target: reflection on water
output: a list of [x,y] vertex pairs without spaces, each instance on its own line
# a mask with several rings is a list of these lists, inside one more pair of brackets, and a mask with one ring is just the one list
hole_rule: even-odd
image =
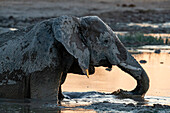
[[71,107],[67,106],[68,107],[63,106],[59,106],[55,103],[57,102],[51,101],[43,101],[30,99],[28,100],[24,100],[8,99],[0,99],[0,113],[74,113],[76,111],[78,113],[84,113],[88,112],[93,113],[97,113],[93,110],[88,110],[80,108],[76,108],[72,106]]
[[[130,76],[119,69],[118,67],[114,66],[111,72],[106,71],[105,68],[102,67],[96,68],[96,71],[94,75],[91,75],[89,79],[82,75],[77,75],[69,74],[65,83],[63,86],[63,90],[66,91],[80,91],[78,92],[87,91],[91,91],[108,92],[112,92],[116,90],[122,88],[120,89],[132,90],[136,85],[136,81]],[[170,54],[166,53],[157,54],[153,53],[144,53],[142,54],[136,54],[132,55],[139,61],[140,60],[145,60],[148,62],[145,64],[141,64],[148,74],[150,79],[150,88],[146,95],[149,96],[163,96],[170,97],[170,88],[169,83],[170,77],[169,72],[170,74]]]
[[[163,50],[167,50],[163,52],[169,52],[170,48],[170,46],[168,45],[146,45],[144,46],[138,47],[138,51],[141,47],[143,50],[149,50],[157,49],[161,49],[161,53],[162,51]],[[151,52],[153,51],[148,51]],[[144,52],[145,52],[146,51],[144,51]]]
[[[126,112],[130,111],[133,113],[137,111],[134,109],[138,109],[138,111],[142,111],[140,109],[148,111],[148,107],[151,105],[156,104],[165,104],[170,105],[170,98],[165,97],[147,96],[143,99],[127,99],[129,98],[121,99],[117,98],[116,96],[105,93],[104,93],[92,91],[90,92],[63,92],[66,97],[62,102],[62,106],[57,106],[56,102],[41,101],[30,99],[32,100],[14,100],[0,99],[0,113],[75,113],[73,112],[80,113],[92,113],[108,111],[111,112]],[[142,108],[143,105],[149,105],[149,106],[144,107]],[[136,107],[134,106],[139,106],[141,107]],[[155,107],[154,110],[155,112]],[[164,107],[163,110],[165,109]]]
[[107,102],[110,103],[116,103],[125,104],[123,103],[130,104],[128,103],[138,104],[138,102],[145,104],[147,104],[147,101],[143,100],[145,99],[140,99],[138,98],[139,101],[136,101],[132,99],[126,98],[122,99],[124,98],[120,99],[118,98],[114,95],[112,95],[108,93],[104,93],[92,91],[88,91],[90,92],[64,92],[64,94],[67,98],[63,100],[65,106],[66,104],[66,106],[70,104],[73,106],[73,105],[77,106],[84,105],[89,105],[95,103]]
[[145,64],[142,64],[142,65],[148,74],[150,78],[150,88],[147,94],[147,95],[156,96],[166,96],[170,97],[170,88],[169,83],[170,77],[169,72],[170,74],[170,54],[164,53],[159,54],[149,53],[143,53],[145,54],[135,55],[135,58],[139,60],[143,59],[149,62]]
[[106,71],[103,67],[96,68],[96,73],[88,79],[86,76],[69,74],[67,79],[63,87],[64,95],[67,97],[63,101],[61,106],[57,106],[56,101],[39,101],[31,99],[32,100],[16,100],[0,99],[0,113],[58,113],[75,113],[73,112],[80,113],[94,113],[103,111],[120,112],[120,111],[125,112],[129,111],[136,112],[135,109],[139,109],[146,110],[151,109],[147,107],[146,108],[138,107],[125,107],[129,105],[132,106],[144,105],[163,104],[170,105],[170,89],[169,85],[170,75],[169,77],[170,69],[170,54],[166,53],[157,54],[153,53],[145,53],[141,54],[134,54],[133,56],[138,60],[145,60],[148,62],[145,64],[141,64],[148,74],[150,79],[150,88],[145,97],[145,99],[136,100],[130,99],[118,99],[116,96],[108,94],[107,92],[112,92],[120,88],[128,90],[132,90],[136,85],[136,81],[132,77],[125,73],[115,66],[114,65],[111,72]]
[[154,96],[145,96],[145,101],[149,101],[147,103],[147,105],[159,104],[166,105],[170,105],[170,97]]
[[147,23],[130,23],[126,25],[131,26],[133,26],[146,27],[158,28],[162,27],[163,28],[170,28],[170,22],[166,22],[164,23],[155,24]]

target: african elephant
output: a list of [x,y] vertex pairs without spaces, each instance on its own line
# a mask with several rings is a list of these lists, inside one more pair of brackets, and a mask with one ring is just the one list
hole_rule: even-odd
[[102,66],[112,68],[112,65],[117,65],[121,69],[129,74],[135,79],[137,80],[137,85],[135,89],[126,93],[133,95],[138,95],[143,96],[147,91],[149,87],[149,79],[145,71],[135,59],[131,55],[125,48],[116,35],[109,26],[104,23],[99,17],[95,16],[87,16],[79,18],[70,16],[61,16],[61,17],[49,19],[41,22],[35,25],[28,28],[7,33],[0,35],[0,92],[0,98],[32,98],[37,99],[58,100],[62,100],[63,96],[61,92],[61,85],[64,83],[67,73],[73,73],[85,75],[93,74],[95,71],[94,67]]

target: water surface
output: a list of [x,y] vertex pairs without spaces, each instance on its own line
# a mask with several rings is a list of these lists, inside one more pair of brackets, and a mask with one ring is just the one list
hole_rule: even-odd
[[[118,89],[121,89],[130,90],[134,89],[136,85],[136,81],[130,76],[126,73],[122,71],[117,67],[113,65],[113,69],[110,72],[105,70],[105,68],[101,67],[96,68],[96,71],[94,75],[91,75],[89,79],[82,75],[79,75],[69,74],[66,81],[63,86],[63,91],[69,92],[73,91],[74,92],[85,92],[89,91],[108,92],[112,92]],[[151,52],[147,52],[140,54],[136,54],[132,55],[138,60],[136,61],[145,60],[148,62],[144,64],[141,64],[142,66],[148,74],[148,75],[150,79],[150,87],[146,95],[147,96],[155,96],[166,97],[170,97],[170,87],[169,83],[170,77],[169,72],[170,74],[170,54],[166,53],[162,53],[158,54]],[[167,103],[170,105],[170,102]]]
[[170,89],[169,85],[170,75],[169,77],[170,69],[170,56],[167,52],[163,52],[158,54],[151,52],[145,52],[141,54],[132,54],[138,61],[145,60],[148,62],[144,64],[141,64],[148,74],[150,79],[150,87],[144,99],[128,99],[130,98],[121,99],[109,93],[119,89],[131,90],[135,88],[136,82],[133,78],[119,69],[118,67],[114,66],[111,72],[107,71],[102,67],[96,68],[96,71],[94,75],[91,75],[89,79],[86,76],[73,74],[69,74],[66,81],[62,87],[66,98],[62,101],[62,105],[58,106],[55,101],[42,101],[30,99],[20,100],[0,99],[0,113],[48,113],[75,113],[73,112],[81,113],[85,113],[108,112],[129,112],[133,113],[141,111],[150,112],[166,112],[164,111],[170,112],[170,108],[164,107],[158,105],[158,108],[150,107],[156,104],[170,105]]

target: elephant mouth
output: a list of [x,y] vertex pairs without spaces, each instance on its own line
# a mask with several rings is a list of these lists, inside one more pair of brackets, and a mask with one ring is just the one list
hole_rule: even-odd
[[102,67],[107,67],[106,70],[110,71],[112,69],[112,65],[107,58],[105,60],[101,60],[99,63],[99,65],[95,65],[95,67],[104,66]]

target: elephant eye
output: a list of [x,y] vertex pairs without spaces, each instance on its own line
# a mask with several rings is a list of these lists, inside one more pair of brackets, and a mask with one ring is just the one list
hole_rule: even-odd
[[104,43],[108,43],[108,40],[104,40]]

